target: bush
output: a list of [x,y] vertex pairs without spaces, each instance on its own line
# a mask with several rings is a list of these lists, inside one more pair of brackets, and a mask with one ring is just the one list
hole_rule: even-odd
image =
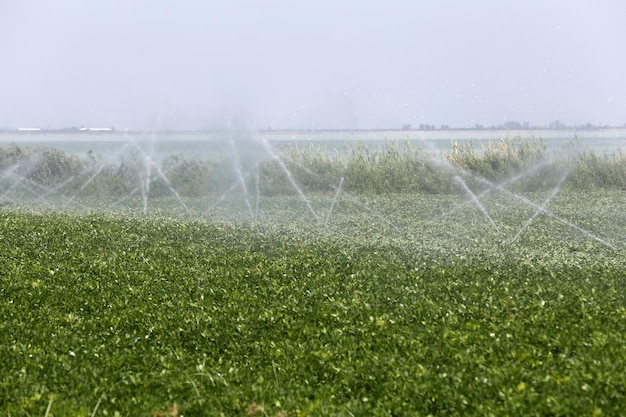
[[72,176],[80,173],[85,167],[85,162],[74,155],[67,155],[63,151],[51,148],[28,148],[24,149],[14,144],[0,150],[0,168],[6,175],[13,174],[44,185],[51,185],[65,180]]

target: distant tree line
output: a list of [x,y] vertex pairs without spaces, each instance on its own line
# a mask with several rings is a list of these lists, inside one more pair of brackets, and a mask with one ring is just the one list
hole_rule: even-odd
[[[568,125],[557,120],[551,122],[547,125],[532,125],[528,122],[520,122],[511,120],[497,125],[490,125],[486,126],[482,124],[477,124],[473,127],[456,128],[452,128],[448,125],[444,124],[439,127],[439,130],[526,130],[564,130],[568,129],[587,130],[593,130],[613,128],[615,127],[608,124],[597,124],[587,123],[579,125]],[[429,124],[421,123],[415,130],[409,122],[402,125],[402,129],[407,131],[411,130],[428,131],[438,130],[437,126],[433,124]],[[615,126],[618,127],[626,128],[626,122],[621,126]]]

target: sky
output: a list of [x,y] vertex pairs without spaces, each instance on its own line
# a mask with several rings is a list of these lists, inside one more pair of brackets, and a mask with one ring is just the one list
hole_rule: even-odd
[[406,124],[466,127],[498,125],[510,120],[544,126],[556,120],[571,126],[587,123],[624,126],[626,119],[626,4],[624,0],[382,0],[378,1],[358,0],[105,0],[0,0],[0,128],[35,127],[49,128],[80,127],[111,127],[135,130],[189,130],[221,128],[237,120],[252,129],[394,129]]

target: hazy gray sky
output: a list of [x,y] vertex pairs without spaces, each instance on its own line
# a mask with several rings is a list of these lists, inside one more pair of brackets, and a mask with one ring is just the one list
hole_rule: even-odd
[[499,124],[507,120],[544,124],[557,120],[570,124],[603,123],[622,126],[626,121],[626,0],[404,0],[357,1],[323,0],[299,1],[175,0],[0,0],[0,127],[38,126],[55,128],[80,125],[138,129],[193,129],[214,127],[236,114],[252,128],[399,128],[403,123],[466,126]]

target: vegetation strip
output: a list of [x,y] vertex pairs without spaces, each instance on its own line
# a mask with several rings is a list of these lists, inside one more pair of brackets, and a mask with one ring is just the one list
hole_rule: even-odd
[[387,142],[381,148],[371,149],[362,144],[347,145],[343,152],[337,150],[330,152],[324,147],[299,148],[292,145],[275,152],[267,141],[258,143],[248,137],[240,146],[229,141],[230,146],[217,143],[210,154],[188,159],[176,154],[170,155],[158,165],[135,143],[124,145],[113,159],[89,153],[87,159],[50,148],[23,148],[16,145],[0,148],[0,201],[37,203],[42,206],[53,197],[61,199],[64,208],[79,204],[82,199],[96,198],[112,207],[134,195],[143,198],[144,213],[149,199],[159,197],[175,197],[181,210],[190,211],[186,201],[191,198],[225,196],[234,190],[243,195],[250,217],[255,217],[249,199],[253,191],[262,196],[298,195],[307,205],[314,218],[320,219],[308,200],[310,193],[333,193],[338,182],[342,179],[340,188],[350,194],[455,194],[459,192],[458,179],[462,175],[471,188],[486,181],[499,182],[514,178],[517,190],[550,190],[566,169],[572,171],[563,184],[566,189],[575,191],[608,190],[626,190],[626,156],[622,151],[606,154],[578,149],[573,145],[556,155],[547,154],[545,142],[538,139],[524,139],[520,138],[501,139],[477,150],[471,141],[462,146],[452,142],[451,150],[442,154],[428,152],[411,144]]

